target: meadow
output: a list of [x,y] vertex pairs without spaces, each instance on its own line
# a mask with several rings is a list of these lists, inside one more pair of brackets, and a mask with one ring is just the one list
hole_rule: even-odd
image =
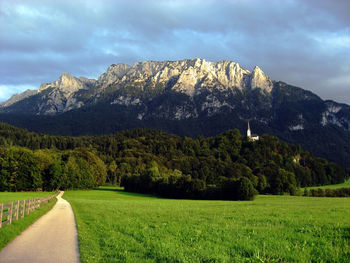
[[347,180],[343,183],[339,184],[327,185],[311,187],[306,187],[306,189],[320,189],[318,188],[323,189],[332,189],[345,188],[349,188],[350,186],[350,179]]
[[[39,218],[47,212],[53,207],[57,200],[58,199],[54,198],[46,204],[41,207],[41,208],[34,211],[29,214],[18,220],[13,221],[11,225],[6,225],[0,228],[0,251],[4,247],[29,226],[35,222]],[[18,200],[22,200],[47,196],[53,194],[53,192],[0,192],[0,202],[5,204],[14,201]]]
[[350,262],[350,198],[326,198],[287,196],[257,196],[255,201],[209,201],[164,199],[146,195],[128,193],[118,189],[106,187],[87,191],[68,191],[63,195],[71,204],[75,213],[78,230],[81,262]]
[[54,193],[55,192],[0,192],[0,203],[2,203],[6,204],[13,201],[30,199],[33,198],[38,198],[48,196]]

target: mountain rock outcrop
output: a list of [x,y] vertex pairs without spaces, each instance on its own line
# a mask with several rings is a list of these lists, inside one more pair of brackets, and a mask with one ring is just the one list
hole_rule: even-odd
[[259,88],[260,88],[267,91],[267,92],[271,92],[271,91],[273,87],[273,81],[257,66],[256,66],[253,71],[251,75],[251,82],[250,84],[252,89]]

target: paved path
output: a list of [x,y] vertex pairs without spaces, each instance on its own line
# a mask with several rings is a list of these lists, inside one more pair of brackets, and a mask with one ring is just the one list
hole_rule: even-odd
[[42,263],[40,262],[47,263],[68,263],[79,262],[79,254],[76,228],[74,216],[71,206],[67,201],[61,198],[63,191],[57,197],[58,201],[52,209],[33,224],[21,234],[0,252],[0,263],[7,263],[13,262],[18,263]]

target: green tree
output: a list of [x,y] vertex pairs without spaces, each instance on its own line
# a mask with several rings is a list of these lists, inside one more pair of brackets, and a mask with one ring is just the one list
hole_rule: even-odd
[[257,192],[252,183],[248,178],[243,177],[239,179],[238,184],[238,200],[253,200],[255,195],[257,194]]

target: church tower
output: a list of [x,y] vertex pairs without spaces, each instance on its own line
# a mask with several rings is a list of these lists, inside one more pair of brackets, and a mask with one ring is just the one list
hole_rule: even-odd
[[247,136],[250,140],[255,141],[259,140],[259,135],[255,134],[251,134],[250,124],[248,120],[248,123]]
[[247,137],[250,138],[251,136],[250,124],[248,120],[248,126],[247,133]]

